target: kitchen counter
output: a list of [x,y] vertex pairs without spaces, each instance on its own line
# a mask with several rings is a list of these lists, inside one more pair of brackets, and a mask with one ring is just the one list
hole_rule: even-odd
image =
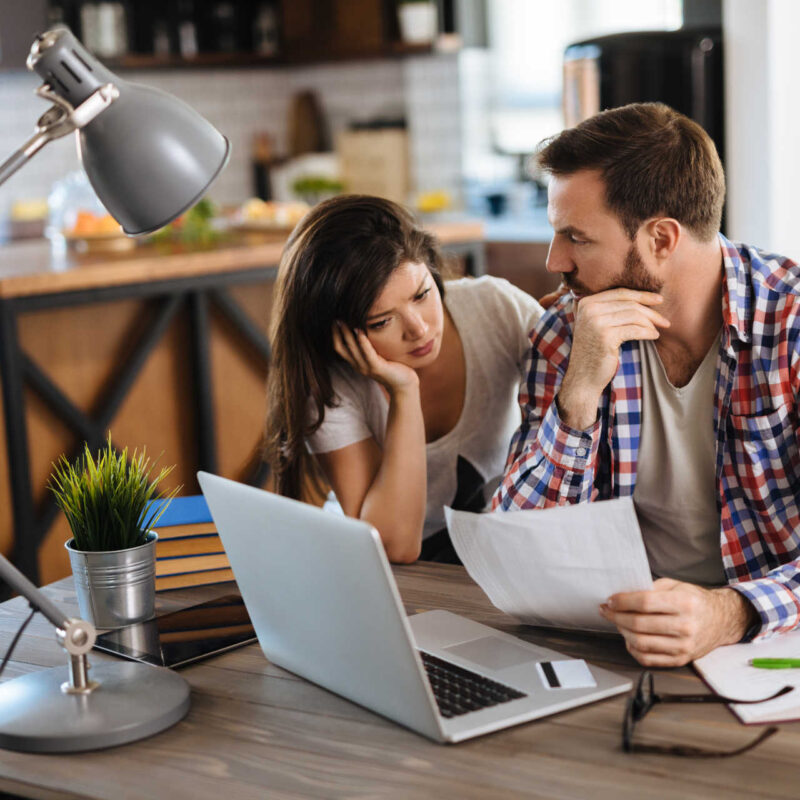
[[[116,286],[139,282],[175,279],[208,274],[215,274],[265,266],[277,266],[287,234],[255,233],[235,236],[212,247],[164,246],[145,244],[126,252],[79,255],[71,252],[62,257],[54,255],[47,240],[27,241],[0,247],[0,298],[6,298]],[[426,223],[445,248],[457,248],[482,242],[485,238],[485,223],[481,220],[460,218]]]
[[[115,445],[144,448],[164,466],[176,465],[165,487],[181,486],[184,495],[198,492],[195,473],[202,469],[263,486],[268,477],[260,456],[266,407],[265,384],[270,358],[268,330],[274,280],[286,235],[244,234],[211,248],[168,248],[147,244],[123,253],[55,257],[47,241],[24,242],[0,248],[0,375],[4,423],[0,441],[0,548],[35,582],[52,582],[70,572],[63,544],[69,537],[66,521],[56,511],[46,487],[53,463],[63,453],[75,459],[84,440],[96,451],[111,430]],[[466,258],[473,274],[484,272],[484,225],[473,220],[452,220],[429,224],[446,251]]]
[[488,216],[484,217],[485,229],[485,237],[487,242],[514,242],[549,243],[554,232],[547,219],[546,207],[541,207],[522,214],[507,213],[499,216]]

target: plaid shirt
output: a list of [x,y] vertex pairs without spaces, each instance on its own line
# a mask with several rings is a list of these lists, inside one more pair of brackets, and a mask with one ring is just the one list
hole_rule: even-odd
[[[762,628],[749,631],[746,639],[800,628],[800,452],[798,448],[798,393],[800,389],[800,267],[790,260],[730,241],[720,235],[724,272],[722,307],[724,320],[717,365],[714,420],[721,554],[729,585],[746,596],[759,612]],[[532,348],[528,356],[528,378],[518,394],[524,421],[512,439],[504,479],[494,497],[493,508],[505,510],[546,507],[632,495],[635,488],[641,425],[642,383],[638,340],[622,344],[616,375],[602,395],[597,423],[585,432],[569,428],[561,421],[554,401],[568,364],[574,323],[574,305],[571,295],[565,295],[543,316],[531,334]]]

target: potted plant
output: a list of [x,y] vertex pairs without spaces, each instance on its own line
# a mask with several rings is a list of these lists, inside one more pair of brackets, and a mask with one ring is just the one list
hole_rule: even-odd
[[129,458],[127,447],[120,454],[112,447],[110,433],[107,444],[93,457],[86,443],[82,455],[71,465],[63,454],[54,466],[49,485],[58,506],[65,514],[73,535],[65,545],[70,558],[81,616],[100,628],[119,627],[153,618],[155,610],[155,543],[158,535],[151,529],[179,489],[166,493],[158,490],[158,486],[173,468],[163,468],[151,479],[155,466],[143,451]]
[[429,44],[436,38],[438,24],[436,4],[431,0],[398,0],[398,19],[402,41],[411,44]]

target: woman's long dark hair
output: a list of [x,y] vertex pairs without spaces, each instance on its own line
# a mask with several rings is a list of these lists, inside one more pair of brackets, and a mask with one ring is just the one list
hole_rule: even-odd
[[277,493],[300,499],[306,481],[316,490],[322,490],[321,475],[305,444],[307,438],[321,426],[326,408],[334,404],[331,368],[339,359],[333,347],[332,330],[336,320],[354,328],[364,328],[367,315],[394,270],[406,262],[426,263],[442,296],[444,292],[441,276],[442,260],[435,237],[420,228],[407,210],[389,200],[363,195],[342,195],[318,204],[295,228],[284,250],[278,272],[271,323],[272,357],[268,380],[266,455],[274,474]]

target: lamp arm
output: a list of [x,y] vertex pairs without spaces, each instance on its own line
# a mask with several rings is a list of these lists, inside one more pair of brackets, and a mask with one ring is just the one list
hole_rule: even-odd
[[9,585],[13,590],[22,595],[57,628],[65,631],[69,622],[69,617],[6,558],[0,554],[0,579]]
[[39,150],[51,139],[41,133],[37,133],[0,166],[0,186],[16,172]]
[[58,641],[69,655],[69,681],[62,685],[62,691],[71,694],[88,694],[99,685],[88,678],[88,664],[86,656],[95,643],[97,634],[93,625],[85,620],[67,617],[61,609],[4,557],[0,554],[0,580],[4,581],[14,590],[25,597],[33,608],[41,612],[55,627]]
[[18,150],[0,166],[0,186],[12,175],[27,162],[29,156],[25,151],[25,147]]
[[48,84],[39,87],[36,92],[38,96],[53,101],[54,105],[43,114],[38,121],[35,135],[30,139],[0,166],[0,186],[20,169],[30,158],[50,141],[67,135],[85,126],[110,105],[120,94],[115,84],[107,83],[97,89],[85,101],[75,108],[51,90]]

